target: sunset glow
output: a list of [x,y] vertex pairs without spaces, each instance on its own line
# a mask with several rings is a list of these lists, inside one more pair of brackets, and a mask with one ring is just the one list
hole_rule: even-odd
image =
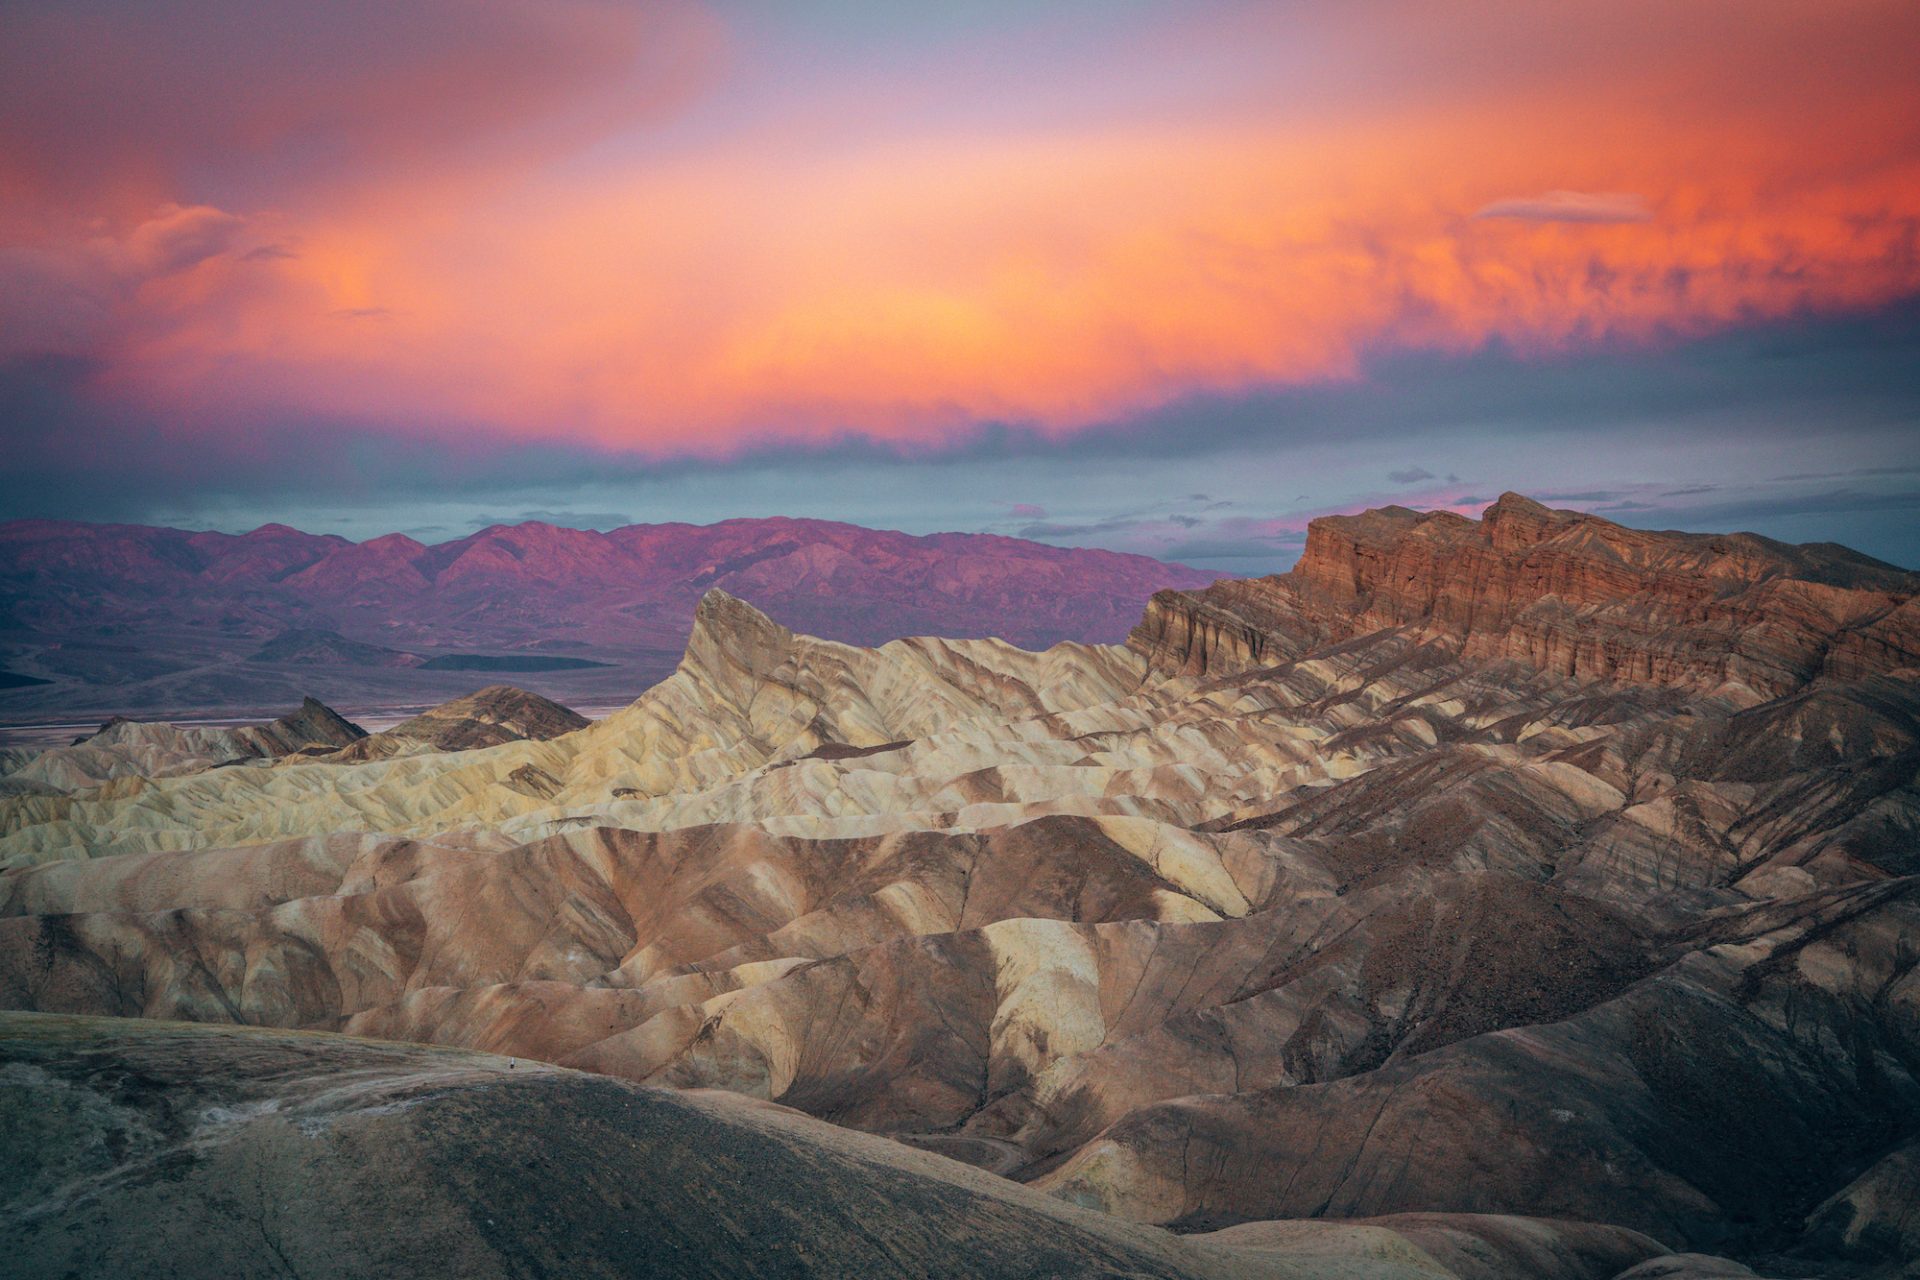
[[292,8],[199,0],[128,15],[88,4],[10,16],[0,161],[0,360],[65,363],[68,391],[103,416],[150,420],[165,437],[219,453],[243,452],[264,424],[310,420],[445,449],[564,445],[644,460],[735,459],[779,443],[809,447],[864,437],[894,449],[937,451],[992,423],[1063,439],[1184,401],[1363,379],[1369,360],[1398,352],[1461,356],[1493,348],[1526,359],[1662,348],[1756,323],[1872,311],[1920,294],[1920,10],[1901,2],[1564,6],[1497,2],[1063,6],[1046,17],[992,4],[943,20],[744,3],[411,4],[339,21]]

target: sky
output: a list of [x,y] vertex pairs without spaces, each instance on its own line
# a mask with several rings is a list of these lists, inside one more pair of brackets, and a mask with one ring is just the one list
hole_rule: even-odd
[[70,0],[0,8],[0,514],[244,529],[272,520],[360,538],[398,530],[432,541],[523,518],[581,526],[790,513],[921,532],[980,530],[1150,554],[1241,574],[1285,568],[1312,516],[1392,502],[1473,512],[1508,488],[1645,527],[1748,528],[1793,541],[1836,540],[1920,568],[1920,7],[1909,0],[1249,0],[894,3],[890,0],[338,0]]

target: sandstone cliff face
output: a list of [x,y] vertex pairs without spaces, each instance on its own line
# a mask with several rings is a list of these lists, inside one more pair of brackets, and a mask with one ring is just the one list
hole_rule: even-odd
[[1789,546],[1748,534],[1704,535],[1634,531],[1594,516],[1549,508],[1507,493],[1476,522],[1449,512],[1421,513],[1394,507],[1313,521],[1301,562],[1286,576],[1216,584],[1199,592],[1160,592],[1128,643],[1166,671],[1216,676],[1294,659],[1318,646],[1398,627],[1468,658],[1511,659],[1570,677],[1705,688],[1733,682],[1762,697],[1780,696],[1823,676],[1850,679],[1920,664],[1919,577],[1833,545]]

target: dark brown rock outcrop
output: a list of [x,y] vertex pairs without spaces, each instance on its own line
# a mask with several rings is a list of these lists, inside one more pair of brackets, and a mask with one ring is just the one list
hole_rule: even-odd
[[463,751],[517,741],[545,741],[586,727],[591,721],[567,707],[536,694],[509,685],[493,685],[428,710],[383,731],[353,743],[330,758],[343,762],[369,761],[417,751]]

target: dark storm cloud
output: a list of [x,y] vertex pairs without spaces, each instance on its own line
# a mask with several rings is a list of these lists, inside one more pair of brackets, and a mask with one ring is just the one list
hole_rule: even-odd
[[1844,471],[1799,473],[1774,477],[1782,481],[1819,481],[1876,477],[1891,477],[1920,474],[1920,464],[1904,464],[1891,466],[1862,467]]
[[1256,575],[1281,569],[1305,545],[1305,530],[1282,530],[1277,532],[1235,536],[1231,533],[1170,541],[1161,554],[1166,560],[1182,563],[1212,563],[1218,567],[1224,563],[1236,575]]
[[1033,523],[1022,526],[1017,531],[1017,536],[1029,539],[1072,539],[1130,531],[1138,528],[1144,522],[1136,517],[1112,517],[1083,523]]
[[[1194,539],[1169,545],[1164,552],[1164,558],[1172,562],[1187,564],[1206,562],[1253,560],[1269,562],[1274,559],[1279,545],[1275,539]],[[1236,576],[1254,576],[1262,570],[1235,570]]]

